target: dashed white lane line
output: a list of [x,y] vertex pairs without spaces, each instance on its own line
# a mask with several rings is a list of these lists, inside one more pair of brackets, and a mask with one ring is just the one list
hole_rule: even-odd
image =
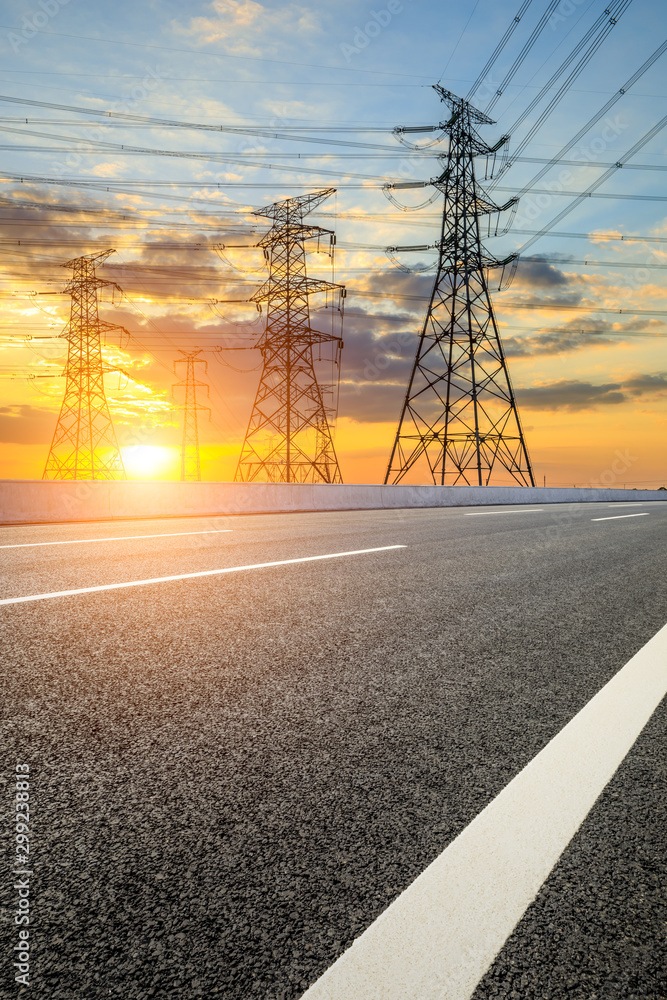
[[490,511],[466,513],[464,516],[483,516],[493,514],[520,514],[536,512],[543,512],[543,509],[520,509],[522,510],[500,511]]
[[12,549],[16,548],[74,544],[95,543],[123,540],[129,540],[155,538],[184,536],[199,535],[217,533],[228,533],[234,529],[208,529],[188,532],[163,533],[127,536],[110,536],[98,538],[92,538],[50,541],[44,542],[20,543],[14,544],[0,545],[0,549]]
[[590,519],[593,521],[604,521],[614,519],[619,519],[632,517],[643,516],[649,516],[649,512],[639,512],[631,514],[623,515],[617,515]]
[[625,665],[561,731],[306,992],[301,1000],[468,1000],[594,804],[667,691],[667,625]]
[[156,584],[180,580],[200,578],[252,570],[325,560],[405,548],[407,546],[399,544],[372,548],[281,560],[240,566],[227,567],[210,570],[110,584],[10,598],[0,600],[0,605],[14,604],[63,597]]

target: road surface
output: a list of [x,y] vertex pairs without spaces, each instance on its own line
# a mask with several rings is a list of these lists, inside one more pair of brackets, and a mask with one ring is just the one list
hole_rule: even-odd
[[[667,994],[665,859],[667,820],[664,699],[667,668],[666,503],[314,513],[0,528],[4,816],[13,815],[16,764],[30,766],[30,986],[14,981],[16,874],[3,880],[1,996],[51,1000],[123,998],[265,1000],[375,1000],[374,985],[391,973],[379,996],[404,1000],[513,997],[523,1000],[664,998]],[[531,843],[490,876],[487,865],[518,815]],[[424,907],[411,905],[415,891],[434,891],[447,913],[443,940],[429,923],[412,933]],[[339,975],[339,958],[365,930],[368,947],[353,951],[354,986]],[[439,891],[430,864],[449,865],[449,889]],[[631,734],[621,750],[605,749],[628,719]],[[4,820],[4,857],[14,858],[14,829]],[[624,694],[607,682],[628,676]],[[651,690],[637,671],[653,670]],[[562,740],[574,739],[567,762]],[[599,703],[598,721],[585,722]]]

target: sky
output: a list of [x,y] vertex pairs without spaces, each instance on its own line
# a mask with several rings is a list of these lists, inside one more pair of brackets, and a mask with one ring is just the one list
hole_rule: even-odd
[[[484,160],[476,165],[481,185],[498,204],[520,192],[616,94],[614,105],[521,197],[514,219],[505,211],[485,243],[498,259],[525,248],[511,287],[498,290],[498,272],[491,277],[493,300],[537,485],[667,486],[667,260],[666,127],[651,133],[665,115],[666,53],[625,86],[667,37],[667,6],[655,0],[559,0],[520,65],[515,64],[549,5],[547,0],[468,0],[289,3],[230,0],[188,3],[23,0],[0,4],[0,146],[0,309],[0,478],[41,478],[62,398],[67,344],[59,338],[69,318],[68,259],[113,248],[98,276],[116,284],[100,290],[100,316],[132,334],[106,333],[104,355],[113,372],[105,381],[112,416],[130,478],[179,478],[180,410],[178,351],[202,350],[198,376],[210,386],[211,419],[200,423],[202,479],[232,479],[260,374],[262,316],[248,298],[267,276],[264,255],[255,245],[267,227],[251,211],[292,195],[336,187],[309,220],[336,233],[335,258],[326,240],[310,246],[308,274],[345,284],[347,291],[335,441],[344,482],[382,482],[433,280],[434,251],[386,252],[386,247],[431,245],[439,238],[441,203],[429,188],[395,191],[392,203],[382,186],[397,181],[427,180],[441,171],[439,133],[415,135],[414,150],[393,135],[394,126],[435,125],[447,116],[432,84],[466,96],[508,30],[516,26],[471,99],[497,123],[479,128],[488,144],[509,133],[509,167],[490,181]],[[323,295],[312,297],[313,326],[332,330],[340,319]],[[618,16],[599,46],[595,25],[609,5]],[[554,221],[602,177],[599,187]]]

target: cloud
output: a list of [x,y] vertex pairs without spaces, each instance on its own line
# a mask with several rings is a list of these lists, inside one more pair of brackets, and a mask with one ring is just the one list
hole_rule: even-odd
[[571,412],[597,408],[601,406],[614,406],[629,402],[640,397],[658,398],[667,395],[667,372],[654,374],[635,374],[619,382],[598,384],[580,380],[561,380],[516,390],[517,400],[520,407],[524,408],[544,410],[567,410]]
[[567,275],[552,264],[539,259],[529,260],[520,259],[518,266],[515,281],[515,286],[524,286],[528,288],[556,288],[571,285],[577,282],[577,278],[572,275]]
[[627,379],[624,383],[624,388],[631,396],[635,397],[647,395],[654,396],[660,396],[667,395],[667,372],[662,373],[648,374],[639,374]]
[[377,422],[398,421],[400,410],[405,394],[405,385],[393,382],[378,382],[342,382],[340,389],[340,402],[339,411],[341,415],[361,423],[366,422]]
[[586,335],[576,332],[567,333],[563,331],[558,333],[545,333],[521,338],[509,337],[503,338],[502,343],[507,357],[526,357],[538,355],[553,356],[601,346],[608,346],[616,343],[611,339],[598,334]]
[[192,18],[186,26],[174,22],[172,26],[177,34],[192,36],[197,44],[204,45],[234,40],[234,54],[261,53],[262,46],[250,46],[247,42],[250,37],[256,40],[267,37],[274,41],[278,33],[302,39],[304,34],[319,31],[318,23],[313,11],[295,4],[290,4],[273,9],[253,0],[213,0],[210,6],[213,16],[200,16]]
[[603,320],[574,320],[562,325],[561,329],[540,330],[518,337],[503,336],[501,331],[501,337],[505,353],[508,357],[551,356],[571,353],[592,348],[617,344],[619,341],[609,336],[612,331],[617,336],[621,331],[615,328],[613,324]]
[[56,415],[54,411],[35,407],[25,404],[0,407],[0,442],[5,443],[32,444],[42,444],[49,440],[55,428],[56,422]]
[[626,398],[619,383],[611,383],[599,385],[577,380],[559,380],[555,382],[516,390],[517,399],[520,407],[545,410],[566,410],[575,411],[594,408],[602,404],[609,405],[617,405],[625,402]]
[[116,178],[123,174],[125,170],[125,165],[114,162],[106,162],[95,165],[90,171],[91,174],[105,178]]
[[402,315],[382,314],[372,315],[357,311],[352,314],[346,313],[344,337],[345,346],[342,356],[342,368],[343,378],[355,381],[406,379],[410,365],[413,361],[418,341],[418,330],[406,324],[406,317]]

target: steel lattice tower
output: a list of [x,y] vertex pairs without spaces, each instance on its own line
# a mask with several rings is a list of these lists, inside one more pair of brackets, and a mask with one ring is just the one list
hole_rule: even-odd
[[315,372],[313,347],[332,343],[338,359],[342,343],[341,338],[313,330],[310,324],[309,295],[328,290],[344,293],[341,285],[307,277],[305,243],[315,238],[333,237],[333,232],[302,222],[306,215],[334,192],[332,188],[278,202],[252,213],[273,219],[273,225],[257,245],[264,249],[270,266],[269,279],[250,299],[256,302],[267,301],[266,327],[259,344],[263,359],[263,369],[235,476],[235,481],[304,482],[342,483],[332,437],[330,416],[323,398],[327,388],[319,383]]
[[466,101],[437,86],[441,99],[451,107],[451,118],[439,127],[449,136],[450,143],[442,174],[430,183],[445,196],[437,273],[415,358],[384,483],[400,483],[410,472],[427,471],[433,484],[467,484],[488,485],[493,474],[503,469],[519,485],[534,485],[534,479],[488,289],[486,270],[509,263],[514,257],[501,261],[489,255],[481,243],[479,217],[510,206],[495,206],[481,190],[475,178],[475,156],[494,154],[506,140],[506,136],[493,148],[482,141],[473,126],[494,122]]
[[64,291],[71,293],[71,315],[66,337],[69,344],[65,374],[67,386],[42,479],[94,479],[103,480],[126,479],[125,472],[104,389],[104,374],[115,370],[103,362],[101,348],[101,331],[119,329],[115,325],[99,320],[97,290],[105,286],[118,287],[115,283],[96,278],[95,269],[116,251],[110,249],[101,253],[75,258],[62,266],[72,268],[72,278]]
[[186,364],[185,378],[173,386],[173,388],[184,388],[185,392],[184,404],[182,408],[184,412],[181,454],[181,481],[201,481],[198,429],[198,412],[204,410],[208,411],[210,419],[210,408],[202,406],[197,403],[197,388],[204,389],[209,395],[209,387],[207,383],[197,380],[195,372],[195,364],[205,364],[204,373],[207,373],[207,361],[197,356],[202,352],[198,350],[190,352],[179,350],[183,357],[174,361],[174,373],[178,374],[176,366],[180,364]]

